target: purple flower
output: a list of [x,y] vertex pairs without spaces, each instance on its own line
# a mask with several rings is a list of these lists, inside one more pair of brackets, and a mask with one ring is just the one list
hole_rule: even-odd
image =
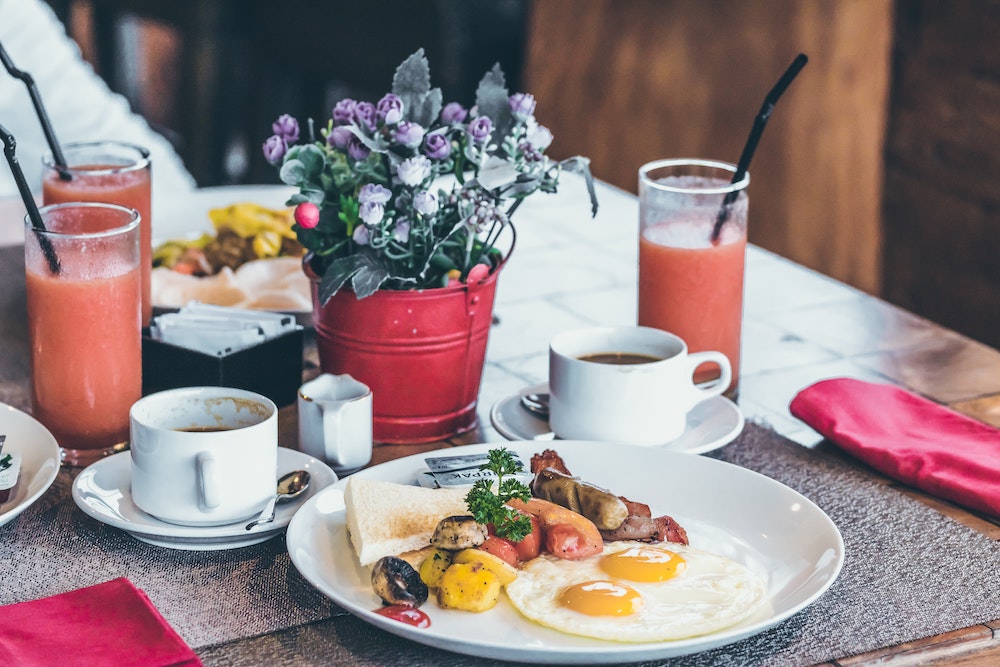
[[377,113],[375,106],[368,102],[358,102],[354,108],[354,119],[358,126],[369,131],[374,131],[376,127]]
[[419,155],[402,161],[397,167],[397,175],[400,181],[406,185],[412,187],[418,185],[430,176],[431,172],[431,164],[428,158],[422,155]]
[[361,203],[373,203],[384,204],[391,200],[392,191],[378,184],[368,183],[361,188],[358,195],[358,201]]
[[451,102],[444,107],[440,114],[442,122],[448,124],[464,122],[468,115],[468,113],[462,105],[456,102]]
[[347,153],[349,157],[357,161],[364,160],[370,155],[370,151],[356,136],[352,135],[347,146]]
[[266,140],[263,144],[263,153],[265,158],[270,164],[275,165],[282,161],[287,151],[287,146],[283,138],[277,135],[273,135]]
[[385,212],[385,208],[383,204],[374,202],[365,202],[360,204],[359,209],[359,216],[366,225],[376,225],[382,221]]
[[485,143],[489,138],[493,129],[493,124],[491,119],[486,116],[479,116],[472,121],[467,127],[468,132],[475,143]]
[[410,230],[410,222],[407,220],[400,220],[395,225],[392,232],[392,237],[397,241],[401,243],[405,243],[408,241]]
[[378,102],[376,110],[378,119],[382,121],[387,125],[394,125],[398,123],[402,120],[404,106],[402,100],[396,95],[388,93]]
[[400,122],[393,133],[393,140],[398,143],[411,148],[418,146],[424,138],[425,131],[423,127],[416,123],[406,121]]
[[423,151],[428,157],[437,160],[443,160],[449,157],[451,152],[451,143],[445,136],[439,133],[432,133],[425,136]]
[[274,134],[284,139],[286,143],[294,143],[298,141],[300,134],[300,130],[298,122],[295,118],[287,114],[283,114],[271,124]]
[[354,231],[351,238],[359,245],[364,246],[368,245],[370,241],[370,233],[367,227],[363,225],[359,225]]
[[533,95],[524,93],[515,93],[509,97],[509,103],[511,111],[517,120],[524,120],[531,116],[534,112],[536,104]]
[[439,206],[437,196],[432,192],[424,190],[420,190],[415,193],[413,197],[413,207],[419,213],[427,217],[432,216],[438,211]]
[[357,104],[355,100],[348,98],[340,100],[333,108],[332,113],[332,117],[336,125],[349,125],[354,117],[355,108]]
[[350,143],[355,137],[351,131],[344,126],[334,126],[331,130],[327,138],[328,144],[332,147],[342,151],[346,151]]

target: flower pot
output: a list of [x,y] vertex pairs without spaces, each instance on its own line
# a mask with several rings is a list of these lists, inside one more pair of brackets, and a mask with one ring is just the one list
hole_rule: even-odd
[[313,314],[321,371],[337,374],[347,373],[373,388],[373,438],[378,442],[412,444],[441,440],[472,429],[477,425],[477,401],[492,315],[497,280],[501,265],[478,284],[462,284],[441,288],[407,291],[381,290],[360,301],[351,290],[343,289],[322,306],[318,298],[319,278],[305,260],[303,266],[312,286]]

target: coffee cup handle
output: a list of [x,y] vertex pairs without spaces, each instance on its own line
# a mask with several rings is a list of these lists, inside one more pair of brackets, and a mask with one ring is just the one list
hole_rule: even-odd
[[701,365],[707,363],[715,363],[720,367],[721,371],[720,377],[711,384],[705,387],[695,387],[696,392],[701,395],[700,401],[721,394],[728,389],[732,379],[732,369],[728,357],[719,351],[705,351],[688,354],[688,359],[693,382],[694,371]]
[[199,497],[199,506],[204,511],[214,509],[222,503],[219,495],[218,466],[216,459],[209,452],[200,452],[196,458],[197,474]]

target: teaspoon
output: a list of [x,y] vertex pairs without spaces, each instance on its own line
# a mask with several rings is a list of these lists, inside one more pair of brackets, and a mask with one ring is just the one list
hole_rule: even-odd
[[268,502],[257,519],[247,524],[246,530],[250,530],[258,525],[270,523],[274,520],[276,511],[276,504],[293,499],[299,496],[308,488],[310,481],[310,475],[308,471],[302,470],[295,470],[284,475],[278,480],[276,493]]
[[549,393],[530,393],[521,396],[520,401],[521,406],[529,412],[543,419],[548,419],[549,415]]

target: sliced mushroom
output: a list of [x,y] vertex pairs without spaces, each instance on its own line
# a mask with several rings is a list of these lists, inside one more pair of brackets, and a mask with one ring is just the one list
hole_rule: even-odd
[[431,544],[438,548],[455,551],[477,547],[485,541],[488,535],[487,526],[477,523],[472,516],[451,516],[443,519],[439,522],[431,539]]
[[385,604],[402,604],[417,607],[423,604],[428,599],[428,589],[421,579],[418,572],[406,561],[394,556],[386,556],[377,561],[373,568],[371,578],[373,589],[382,599]]

